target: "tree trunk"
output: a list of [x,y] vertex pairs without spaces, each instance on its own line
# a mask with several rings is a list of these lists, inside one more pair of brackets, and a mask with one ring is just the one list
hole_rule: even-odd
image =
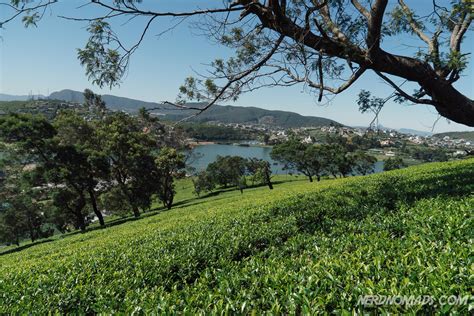
[[309,181],[312,182],[313,182],[313,178],[312,178],[311,174],[308,174]]
[[139,218],[140,216],[140,212],[137,206],[136,205],[132,205],[132,210],[135,218]]
[[265,174],[265,179],[268,186],[271,191],[273,189],[273,185],[271,181],[270,175],[268,171],[266,171]]
[[82,211],[86,204],[86,200],[84,195],[82,191],[80,194],[79,192],[79,197],[77,202],[75,206],[73,206],[74,208],[74,213],[76,217],[77,228],[79,228],[84,233],[86,229],[86,225],[84,215]]
[[90,197],[93,210],[99,221],[101,227],[105,225],[104,219],[102,214],[98,208],[96,199],[95,194],[93,188],[90,188],[88,192]]
[[140,213],[139,209],[136,205],[132,195],[130,193],[124,183],[121,183],[120,188],[123,193],[127,198],[132,208],[132,212],[133,212],[135,218],[136,218],[140,217]]
[[35,240],[35,235],[33,231],[33,230],[30,229],[29,234],[30,232],[30,236],[31,242],[34,242]]
[[30,217],[28,215],[28,229],[31,241],[32,242],[36,241],[35,240],[35,234],[32,221]]
[[375,57],[374,63],[368,67],[375,70],[407,79],[407,80],[417,82],[434,102],[434,106],[440,115],[458,123],[473,127],[474,125],[474,101],[464,95],[455,88],[445,79],[439,77],[434,70],[429,64],[413,58],[403,56],[393,55],[381,50]]
[[167,202],[166,205],[166,206],[169,211],[172,207],[173,201],[173,197],[170,197]]
[[318,183],[321,179],[320,175],[318,173],[317,178]]

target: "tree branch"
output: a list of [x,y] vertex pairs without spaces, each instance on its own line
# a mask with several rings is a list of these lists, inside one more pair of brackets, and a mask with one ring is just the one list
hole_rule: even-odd
[[381,35],[381,31],[384,13],[385,12],[388,0],[376,0],[375,4],[372,6],[368,23],[367,39],[366,39],[369,56],[371,56],[374,52],[379,50],[380,46]]
[[422,40],[430,46],[430,51],[432,51],[432,40],[425,34],[420,30],[415,21],[413,18],[413,13],[403,0],[398,0],[399,3],[404,13],[413,32]]
[[407,93],[400,88],[399,86],[386,76],[381,73],[382,72],[376,71],[375,72],[375,73],[389,84],[402,96],[406,99],[414,103],[435,105],[436,104],[433,100],[425,99],[419,99],[412,96]]
[[370,19],[370,15],[368,11],[357,1],[359,0],[351,0],[351,2],[356,9],[368,20]]
[[[273,47],[261,60],[251,67],[229,79],[227,83],[221,88],[214,98],[203,107],[196,107],[183,105],[172,102],[166,101],[162,102],[165,104],[171,105],[181,109],[195,110],[199,112],[187,118],[188,119],[196,116],[203,112],[215,104],[224,94],[227,89],[233,84],[241,80],[252,73],[257,71],[263,66],[264,66],[277,50],[283,40],[285,36],[281,35],[278,39]],[[147,111],[152,110],[151,108]]]

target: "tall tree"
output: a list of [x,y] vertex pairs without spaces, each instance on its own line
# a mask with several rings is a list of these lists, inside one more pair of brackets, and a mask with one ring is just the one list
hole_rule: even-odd
[[217,156],[216,160],[208,165],[206,169],[207,174],[211,177],[216,184],[221,185],[225,188],[229,186],[237,186],[241,183],[241,179],[246,173],[246,159],[239,156]]
[[[399,101],[433,106],[439,114],[453,121],[474,127],[474,101],[453,85],[460,80],[468,62],[468,55],[462,49],[463,40],[471,29],[472,15],[470,1],[459,0],[441,4],[436,0],[415,7],[410,5],[416,1],[360,0],[238,0],[210,4],[199,8],[191,6],[182,12],[170,12],[160,9],[161,5],[147,1],[131,0],[118,0],[112,1],[90,0],[90,4],[108,12],[83,19],[90,22],[88,29],[90,37],[84,48],[79,51],[79,59],[90,79],[100,86],[118,84],[126,72],[131,56],[144,41],[145,36],[160,22],[167,23],[166,17],[181,18],[204,15],[211,17],[196,25],[212,39],[236,51],[235,56],[226,61],[219,59],[211,63],[210,75],[203,79],[188,78],[181,90],[182,99],[205,100],[204,106],[188,107],[199,112],[208,108],[220,100],[235,99],[242,93],[261,87],[303,84],[316,94],[320,102],[325,93],[337,94],[346,90],[366,72],[371,71],[393,88]],[[59,1],[4,0],[8,8],[1,26],[17,17],[22,17],[26,26],[36,25],[43,15],[41,11]],[[112,29],[113,21],[128,18],[133,22],[144,20],[144,27],[137,35],[137,42],[128,47],[120,41],[120,36]],[[415,40],[418,48],[411,50],[383,45],[389,41],[398,40],[401,35]],[[402,86],[406,81],[411,82],[417,89],[410,93]]]
[[194,188],[194,193],[199,197],[202,192],[210,192],[215,189],[216,184],[214,180],[206,171],[201,171],[192,179]]
[[285,169],[294,169],[308,177],[309,181],[313,183],[313,177],[316,176],[319,182],[324,170],[322,147],[309,144],[302,143],[301,140],[293,136],[290,139],[283,143],[273,147],[271,154],[272,159],[277,160],[285,164]]
[[403,159],[399,157],[395,157],[391,158],[391,157],[384,161],[384,169],[382,170],[387,171],[394,170],[403,168],[407,166]]
[[89,182],[89,166],[86,153],[82,152],[77,146],[62,143],[60,138],[58,137],[56,128],[43,117],[21,114],[11,114],[4,117],[0,118],[0,137],[3,141],[14,145],[24,155],[24,159],[34,164],[36,168],[44,173],[44,177],[47,182],[53,184],[56,188],[67,187],[70,194],[75,194],[77,200],[81,202],[75,204],[76,208],[73,213],[76,217],[77,227],[85,231],[85,225],[79,217],[85,217],[82,213],[85,203],[82,202],[85,198]]
[[98,133],[98,143],[110,163],[110,173],[113,182],[117,185],[129,206],[132,210],[135,217],[140,217],[140,208],[145,208],[150,206],[153,189],[150,184],[153,180],[152,175],[156,167],[153,156],[151,151],[155,148],[156,142],[140,127],[135,118],[131,117],[124,113],[114,113],[106,118],[101,124]]
[[24,174],[17,174],[7,179],[5,185],[1,188],[0,195],[2,202],[0,209],[0,225],[4,233],[0,233],[0,238],[7,242],[11,242],[18,245],[21,237],[29,237],[32,242],[40,238],[49,236],[51,232],[42,228],[45,221],[44,210],[41,203],[38,202],[39,193],[38,190],[34,189],[28,175]]
[[322,149],[323,163],[327,172],[335,177],[339,175],[342,177],[345,177],[350,174],[353,170],[354,164],[353,155],[344,146],[339,144],[332,143],[322,145]]
[[85,89],[83,93],[84,97],[84,104],[85,106],[90,112],[95,114],[96,116],[101,117],[105,114],[107,109],[105,101],[103,101],[101,96],[97,94],[95,94],[92,90],[88,89]]
[[97,132],[97,128],[94,123],[86,119],[82,116],[72,111],[62,111],[56,117],[54,121],[54,126],[58,132],[57,137],[60,144],[75,147],[76,150],[84,154],[86,158],[84,162],[87,171],[83,174],[87,179],[87,193],[89,197],[92,208],[101,226],[105,226],[103,215],[99,209],[97,201],[98,197],[104,191],[97,188],[100,181],[105,182],[109,180],[110,167],[106,156],[99,144]]
[[158,156],[155,160],[156,166],[156,173],[155,186],[157,186],[157,195],[167,209],[171,209],[176,191],[174,185],[174,179],[183,177],[185,173],[184,171],[185,165],[185,158],[183,154],[172,148],[165,147],[160,149],[160,152]]
[[252,176],[252,182],[259,181],[269,187],[269,189],[273,189],[273,185],[271,181],[271,175],[272,171],[269,162],[265,160],[256,158],[249,158],[247,161],[247,168],[249,172]]
[[368,154],[361,150],[357,151],[351,155],[351,160],[353,165],[352,168],[354,172],[361,175],[365,175],[374,172],[375,164],[377,162],[377,158],[373,156]]

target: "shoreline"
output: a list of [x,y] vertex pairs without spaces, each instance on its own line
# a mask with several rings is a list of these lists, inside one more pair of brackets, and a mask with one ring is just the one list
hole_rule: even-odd
[[187,143],[192,147],[194,147],[204,145],[226,145],[231,146],[250,147],[273,147],[272,145],[258,144],[256,144],[238,143],[238,141],[233,142],[231,141],[227,142],[211,141],[194,141]]

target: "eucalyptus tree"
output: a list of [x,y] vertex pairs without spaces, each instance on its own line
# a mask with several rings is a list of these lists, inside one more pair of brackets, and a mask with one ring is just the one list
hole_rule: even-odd
[[218,185],[220,185],[226,188],[230,186],[238,186],[242,183],[241,179],[245,176],[247,171],[246,164],[246,159],[242,157],[238,156],[217,156],[216,160],[208,165],[206,169],[207,173],[214,182]]
[[399,169],[406,167],[407,167],[406,163],[404,162],[402,158],[398,157],[391,157],[384,161],[384,166],[383,170],[386,171],[394,170]]
[[[78,228],[85,230],[86,226],[84,210],[86,203],[87,190],[90,186],[90,166],[87,153],[78,146],[64,141],[58,134],[56,127],[41,116],[36,116],[25,114],[10,114],[0,118],[0,140],[12,146],[22,155],[22,159],[34,166],[34,169],[41,173],[44,180],[41,186],[51,186],[50,191],[61,192],[61,202],[65,202],[65,196],[72,203],[57,203],[58,208],[63,206],[62,210],[66,213],[72,215],[71,219]],[[67,137],[68,133],[64,133],[63,137]],[[66,189],[68,194],[62,194]],[[74,139],[80,135],[73,135]]]
[[174,148],[164,147],[160,149],[159,155],[155,158],[156,170],[156,177],[154,181],[158,197],[167,209],[171,209],[176,191],[175,192],[174,179],[184,177],[185,173],[185,156]]
[[207,171],[199,171],[192,180],[194,189],[193,193],[195,193],[198,197],[204,192],[210,192],[215,189],[216,185],[215,181]]
[[324,162],[325,152],[323,151],[323,147],[310,144],[302,143],[301,140],[296,137],[290,137],[290,139],[285,142],[273,147],[271,154],[272,159],[282,162],[285,166],[285,169],[296,170],[307,176],[310,182],[313,182],[313,177],[316,176],[317,180],[320,181],[321,177],[325,171],[325,166]]
[[[102,212],[99,209],[97,199],[105,191],[98,188],[100,183],[106,183],[110,177],[110,167],[106,156],[102,149],[99,145],[97,129],[97,122],[90,121],[78,114],[72,111],[62,111],[56,117],[54,121],[54,126],[57,131],[57,137],[59,144],[74,147],[78,153],[82,153],[86,159],[83,161],[85,170],[82,176],[86,178],[85,182],[87,187],[86,190],[94,213],[99,221],[100,225],[104,227],[105,223]],[[94,99],[97,104],[105,106],[99,97],[90,92],[91,97],[85,99]],[[99,113],[104,113],[99,106]],[[88,93],[86,89],[85,95]]]
[[[302,85],[321,102],[325,94],[339,94],[347,89],[367,72],[372,72],[394,89],[398,101],[432,106],[441,116],[465,125],[474,126],[474,101],[454,85],[463,79],[462,74],[468,62],[469,54],[461,44],[470,31],[473,16],[470,1],[440,1],[334,0],[243,0],[190,4],[182,11],[166,11],[162,3],[137,0],[83,0],[96,8],[96,15],[90,16],[90,11],[81,16],[81,6],[66,19],[88,22],[89,40],[77,54],[91,81],[100,86],[112,86],[120,83],[126,72],[131,57],[155,27],[171,29],[183,19],[197,17],[193,30],[199,30],[210,39],[235,51],[235,55],[226,60],[220,59],[211,62],[209,72],[205,77],[188,78],[180,89],[180,102],[173,103],[178,107],[192,109],[198,112],[204,111],[219,101],[236,99],[241,94],[261,87]],[[37,25],[46,8],[54,6],[60,0],[3,0],[4,17],[0,24],[4,25],[13,19],[21,17],[26,26]],[[130,45],[123,42],[116,26],[125,19],[141,25],[136,42]],[[391,45],[389,42],[402,39],[406,41],[413,40],[415,49]],[[204,101],[203,106],[187,106],[182,103],[189,100]],[[407,86],[415,89],[409,93]],[[171,18],[179,20],[170,23]]]
[[352,165],[353,172],[354,172],[361,175],[365,175],[371,173],[373,173],[375,168],[375,163],[377,162],[377,158],[373,156],[368,154],[361,150],[359,150],[351,154],[351,158],[353,166]]
[[150,206],[153,192],[153,175],[156,167],[152,151],[156,146],[155,140],[138,124],[137,119],[121,112],[117,112],[106,117],[100,124],[98,131],[97,145],[99,145],[109,164],[110,178],[112,185],[120,190],[120,196],[125,198],[124,202],[131,208],[135,217],[140,217],[140,208],[144,209]]
[[2,202],[0,206],[0,241],[14,243],[18,245],[21,239],[28,236],[32,242],[39,238],[50,236],[51,231],[43,228],[46,218],[43,206],[38,200],[41,194],[38,190],[33,189],[33,183],[29,173],[33,173],[35,171],[31,171],[24,173],[17,173],[8,177],[5,181],[0,190],[0,198]]
[[273,185],[271,181],[272,175],[271,167],[269,162],[265,160],[256,158],[247,158],[247,171],[251,174],[252,178],[252,182],[259,181],[269,187],[269,189],[273,189]]

